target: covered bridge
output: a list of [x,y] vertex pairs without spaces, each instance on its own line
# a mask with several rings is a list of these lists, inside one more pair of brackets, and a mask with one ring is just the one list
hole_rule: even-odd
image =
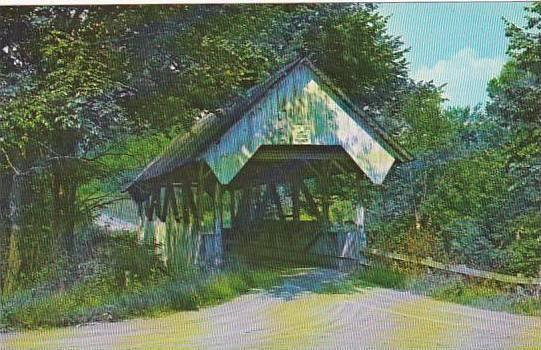
[[[150,242],[159,242],[173,264],[192,262],[214,265],[221,263],[225,242],[239,242],[279,247],[287,247],[302,253],[350,258],[357,258],[362,239],[363,209],[356,207],[357,223],[350,228],[330,222],[328,184],[336,174],[355,173],[368,177],[374,184],[381,184],[394,163],[411,160],[411,156],[397,144],[370,118],[355,106],[307,58],[301,58],[277,71],[265,82],[249,90],[246,96],[227,107],[205,116],[190,131],[173,141],[160,156],[148,165],[126,189],[137,203],[142,221],[142,238]],[[314,180],[322,191],[317,198],[312,194]]]

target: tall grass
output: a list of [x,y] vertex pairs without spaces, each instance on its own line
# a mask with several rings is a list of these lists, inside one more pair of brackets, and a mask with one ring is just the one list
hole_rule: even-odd
[[413,274],[401,269],[391,268],[384,265],[379,265],[358,270],[352,273],[344,280],[324,285],[320,292],[327,293],[351,293],[367,287],[380,287],[398,290],[404,290],[425,295],[438,300],[476,307],[496,311],[502,311],[525,315],[541,316],[541,297],[527,291],[517,292],[496,284],[489,281],[482,281],[466,280],[457,276],[453,277]]
[[169,267],[155,251],[154,247],[138,243],[135,234],[114,233],[106,235],[101,235],[96,244],[89,246],[92,258],[84,262],[92,268],[63,284],[47,280],[46,286],[58,288],[51,290],[37,286],[19,291],[8,297],[0,298],[0,328],[29,328],[63,326],[102,320],[115,320],[139,316],[147,316],[181,310],[193,310],[225,301],[256,288],[268,288],[279,282],[282,274],[281,270],[260,266],[251,266],[249,270],[239,263],[230,262],[228,266],[220,271],[204,271],[193,266],[179,270]]
[[360,271],[353,275],[353,279],[365,284],[377,286],[394,289],[403,289],[407,287],[408,281],[412,278],[405,273],[395,269],[393,269],[381,266],[374,266]]
[[4,327],[21,328],[29,328],[63,326],[101,320],[115,320],[141,316],[148,316],[182,310],[196,310],[203,307],[229,300],[241,294],[257,288],[268,288],[277,283],[281,277],[281,272],[274,270],[259,270],[255,271],[241,270],[208,275],[201,275],[187,279],[167,279],[161,282],[148,285],[144,288],[140,288],[129,290],[118,290],[112,287],[110,281],[98,280],[87,281],[70,290],[57,292],[35,299],[29,296],[19,295],[19,301],[14,303],[4,300],[0,306],[1,315],[0,322]]
[[489,283],[476,283],[461,281],[461,280],[433,288],[428,294],[432,297],[439,300],[452,302],[460,304],[490,309],[496,311],[505,311],[518,314],[537,316],[541,316],[541,297],[527,294],[515,293],[506,292],[496,285]]

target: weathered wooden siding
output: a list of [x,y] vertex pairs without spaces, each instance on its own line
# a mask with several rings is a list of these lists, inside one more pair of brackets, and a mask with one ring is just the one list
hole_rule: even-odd
[[306,65],[299,65],[290,74],[267,93],[266,97],[253,107],[230,129],[225,133],[217,143],[211,145],[203,157],[218,179],[223,184],[228,184],[262,145],[301,145],[305,144],[342,146],[364,173],[376,184],[381,184],[396,159],[386,150],[324,90],[317,77]]

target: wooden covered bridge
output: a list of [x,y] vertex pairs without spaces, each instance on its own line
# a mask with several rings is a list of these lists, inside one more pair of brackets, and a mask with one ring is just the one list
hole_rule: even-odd
[[[357,213],[356,226],[330,222],[328,185],[336,174],[353,173],[368,177],[373,184],[381,184],[394,163],[411,160],[411,156],[394,142],[378,125],[355,106],[306,58],[301,58],[279,70],[265,82],[249,90],[247,95],[226,108],[210,113],[199,121],[190,132],[173,141],[161,155],[147,166],[126,189],[137,203],[142,222],[142,239],[159,244],[172,264],[196,263],[214,265],[222,261],[225,242],[239,242],[246,247],[255,244],[278,247],[298,253],[357,258],[362,239],[363,210],[352,203]],[[313,192],[315,182],[321,190],[321,195],[314,199]]]

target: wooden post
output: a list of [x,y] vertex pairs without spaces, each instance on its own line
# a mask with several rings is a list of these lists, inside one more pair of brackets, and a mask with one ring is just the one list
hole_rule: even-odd
[[152,191],[151,195],[148,200],[148,205],[146,209],[146,214],[148,221],[153,221],[155,211],[159,216],[159,214],[161,210],[161,187],[158,187]]
[[323,224],[327,227],[330,223],[330,217],[329,213],[330,205],[329,193],[330,179],[330,175],[328,169],[328,167],[324,167],[323,172],[323,176],[318,177],[319,186],[322,193],[322,213],[321,217]]
[[214,227],[215,234],[219,234],[221,235],[223,227],[222,206],[222,191],[221,186],[219,182],[215,182],[214,195],[214,209],[215,229]]
[[155,244],[155,226],[153,221],[154,217],[154,213],[160,214],[161,208],[161,187],[158,187],[153,190],[151,195],[148,200],[148,205],[146,209],[146,220],[144,229],[143,234],[143,241],[147,244]]
[[[200,164],[198,173],[198,177],[196,195],[195,221],[196,225],[196,230],[201,230],[203,226],[203,216],[204,210],[203,206],[204,184],[203,164]],[[198,232],[199,234],[202,232]]]
[[262,197],[261,196],[261,190],[258,186],[257,197],[258,199],[255,212],[255,219],[259,221],[263,220],[266,213],[268,202],[269,202],[270,194],[268,187],[269,186],[265,186],[266,188]]
[[222,189],[220,183],[216,180],[214,191],[214,238],[213,265],[216,266],[220,265],[222,261],[223,250],[222,239],[223,220],[222,211]]
[[165,185],[166,186],[162,211],[160,215],[160,219],[162,222],[166,222],[169,213],[169,209],[171,209],[173,216],[174,220],[177,221],[179,220],[179,213],[176,198],[175,192],[174,188],[172,184]]
[[367,239],[366,235],[364,222],[365,218],[365,208],[360,204],[356,206],[356,218],[355,220],[357,236],[355,240],[356,244],[355,245],[355,249],[353,253],[353,257],[360,260],[362,258],[361,249],[365,249],[367,246]]
[[230,212],[231,228],[235,228],[237,210],[236,205],[236,193],[234,189],[232,187],[229,191],[230,203]]
[[243,220],[242,224],[244,225],[248,223],[251,223],[253,219],[253,201],[252,188],[248,187],[243,190],[243,203],[241,207],[243,212],[241,214],[243,218]]
[[295,180],[291,183],[292,203],[292,211],[293,221],[295,222],[299,222],[300,220],[300,207],[299,190],[299,186],[297,180]]
[[193,243],[192,247],[193,249],[192,253],[194,263],[197,264],[200,259],[200,255],[202,236],[204,207],[203,203],[204,187],[204,172],[203,163],[201,163],[198,168],[198,174],[196,194],[195,202],[194,215],[194,229],[191,236],[192,236]]
[[138,238],[141,242],[144,238],[144,233],[146,221],[146,217],[144,207],[144,201],[141,200],[136,202],[138,214],[138,223],[139,221],[138,230]]
[[183,183],[182,188],[182,213],[183,221],[185,225],[188,225],[190,221],[190,201],[193,200],[193,196],[191,188],[189,183]]

